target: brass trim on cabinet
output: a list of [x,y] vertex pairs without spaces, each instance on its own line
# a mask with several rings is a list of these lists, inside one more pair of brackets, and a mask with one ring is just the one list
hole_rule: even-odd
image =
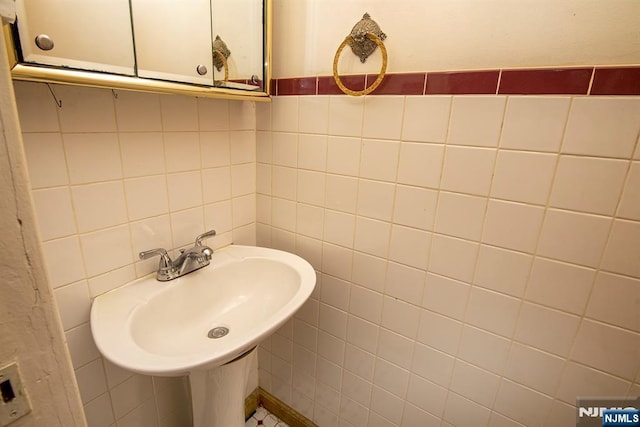
[[227,88],[202,86],[137,77],[64,68],[19,63],[17,50],[12,29],[9,24],[4,24],[3,28],[7,46],[8,57],[12,78],[17,80],[41,82],[114,89],[192,96],[207,98],[215,98],[264,102],[270,102],[272,32],[271,28],[272,18],[272,0],[264,0],[264,19],[267,26],[264,32],[264,68],[264,78],[262,91],[246,91]]

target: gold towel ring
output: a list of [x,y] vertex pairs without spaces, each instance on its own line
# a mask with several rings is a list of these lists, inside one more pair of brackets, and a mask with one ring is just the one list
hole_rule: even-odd
[[338,74],[338,64],[340,55],[342,51],[349,42],[355,41],[354,37],[350,34],[345,39],[339,47],[335,55],[333,65],[333,76],[337,85],[345,94],[353,96],[361,96],[366,95],[374,91],[381,83],[385,75],[387,66],[387,51],[380,37],[372,33],[368,32],[365,34],[370,40],[374,41],[381,51],[382,57],[382,64],[380,72],[377,78],[372,85],[361,91],[354,91],[346,87],[342,82]]
[[227,82],[229,77],[229,69],[227,60],[224,54],[219,50],[214,49],[213,52],[214,56],[218,57],[222,63],[224,70],[224,78],[223,82]]

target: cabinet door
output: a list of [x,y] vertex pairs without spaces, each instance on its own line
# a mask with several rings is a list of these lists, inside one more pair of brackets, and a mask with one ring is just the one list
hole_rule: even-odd
[[26,62],[129,75],[135,75],[135,63],[129,4],[128,0],[16,0],[17,24],[23,58]]
[[211,24],[211,10],[209,0],[131,0],[135,44],[138,72],[138,76],[172,81],[193,83],[213,86]]

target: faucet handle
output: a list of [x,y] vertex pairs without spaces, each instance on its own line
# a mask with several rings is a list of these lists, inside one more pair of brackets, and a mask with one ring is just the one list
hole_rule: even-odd
[[161,258],[159,268],[163,268],[171,266],[172,262],[166,250],[162,248],[157,248],[152,250],[144,251],[139,253],[139,258],[143,260],[150,258],[159,254]]
[[210,230],[196,237],[195,244],[197,246],[202,246],[202,240],[206,238],[215,236],[216,235],[216,231],[214,230]]

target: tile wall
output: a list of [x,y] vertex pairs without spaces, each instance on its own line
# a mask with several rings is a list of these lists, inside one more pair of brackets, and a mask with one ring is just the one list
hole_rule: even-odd
[[575,398],[580,395],[640,395],[640,97],[530,96],[391,96],[355,97],[310,95],[274,97],[273,103],[256,105],[257,244],[293,251],[309,260],[318,272],[318,286],[312,298],[295,317],[260,348],[259,363],[261,385],[322,427],[575,425]]
[[[192,422],[187,378],[153,378],[128,372],[113,365],[101,357],[92,340],[89,322],[91,298],[155,270],[158,259],[140,262],[136,253],[160,246],[174,251],[191,243],[197,234],[215,228],[219,235],[207,241],[214,249],[231,243],[255,244],[256,181],[255,176],[255,108],[253,103],[235,102],[20,82],[15,82],[15,88],[34,202],[47,269],[59,309],[89,426],[186,426]],[[257,386],[257,374],[250,381],[250,391]]]

